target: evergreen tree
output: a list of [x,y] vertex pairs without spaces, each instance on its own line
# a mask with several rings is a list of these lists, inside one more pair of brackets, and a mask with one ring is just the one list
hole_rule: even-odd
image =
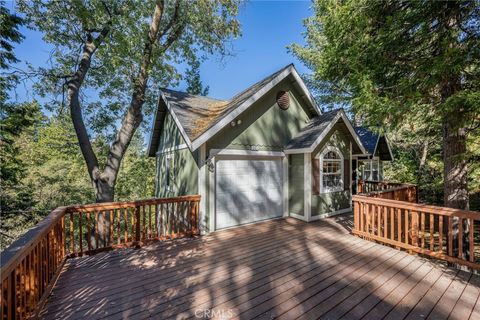
[[200,75],[200,63],[199,61],[196,61],[192,62],[191,66],[186,72],[186,79],[187,87],[186,91],[191,94],[196,95],[198,95],[207,96],[209,92],[209,86],[203,87],[203,86]]

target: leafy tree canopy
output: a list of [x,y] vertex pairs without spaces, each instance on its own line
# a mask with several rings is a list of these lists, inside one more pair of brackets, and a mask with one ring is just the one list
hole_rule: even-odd
[[[35,70],[41,79],[36,88],[41,94],[53,96],[60,98],[66,81],[76,70],[86,37],[99,36],[107,25],[111,30],[96,51],[91,67],[83,85],[84,115],[92,130],[100,131],[114,127],[125,111],[132,96],[133,82],[141,64],[155,1],[112,0],[70,1],[62,0],[45,2],[41,0],[20,0],[19,9],[24,12],[29,25],[41,31],[44,36],[44,40],[54,46],[51,65]],[[176,66],[182,63],[190,63],[207,54],[217,53],[224,54],[229,51],[228,40],[239,35],[240,31],[238,22],[235,18],[238,8],[238,0],[223,0],[219,1],[202,0],[194,2],[184,1],[164,1],[159,36],[161,42],[153,47],[149,75],[149,83],[145,98],[148,106],[153,107],[159,88],[176,84],[182,78]]]
[[[464,119],[470,124],[479,121],[480,102],[480,8],[478,0],[457,2],[437,1],[344,1],[320,0],[313,3],[315,15],[305,20],[307,45],[303,46],[295,44],[290,47],[294,54],[315,72],[310,79],[327,103],[348,103],[371,124],[390,122],[395,125],[403,121],[408,113],[423,118],[427,122],[438,122],[436,117],[444,112],[459,111],[467,115]],[[440,86],[450,79],[452,75],[461,75],[461,88],[444,100],[441,99]]]

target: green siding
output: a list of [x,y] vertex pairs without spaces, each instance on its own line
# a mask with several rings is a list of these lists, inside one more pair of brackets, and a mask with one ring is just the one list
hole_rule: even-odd
[[[285,144],[291,140],[308,121],[309,116],[296,98],[299,94],[288,82],[284,81],[255,103],[250,109],[239,116],[235,121],[241,120],[241,123],[234,126],[228,125],[217,134],[211,140],[207,142],[207,153],[209,149],[220,149],[229,148],[233,149],[250,150],[254,146],[256,150],[282,151]],[[282,90],[290,92],[290,106],[287,110],[283,110],[278,107],[276,103],[276,94]]]
[[[314,216],[322,215],[344,209],[350,208],[350,192],[348,189],[347,191],[343,191],[327,193],[323,193],[319,195],[312,195],[311,208],[311,215]],[[316,149],[312,155],[314,157],[323,151],[326,147],[331,146],[338,148],[342,154],[345,160],[350,159],[350,139],[346,135],[341,133],[338,123],[331,131],[329,134]]]
[[288,172],[289,176],[289,212],[304,216],[304,154],[295,154],[289,156],[289,168]]
[[180,131],[177,126],[170,114],[168,114],[164,120],[162,131],[159,141],[158,150],[162,150],[180,145],[186,143],[182,136]]
[[[164,150],[177,147],[186,143],[171,115],[169,113],[164,120],[160,141],[158,146],[157,163],[156,196],[161,198],[196,194],[198,193],[198,168],[196,159],[198,152],[191,153],[189,149],[185,149],[169,151]],[[173,155],[173,171],[172,188],[167,191],[166,183],[165,159],[167,155]]]

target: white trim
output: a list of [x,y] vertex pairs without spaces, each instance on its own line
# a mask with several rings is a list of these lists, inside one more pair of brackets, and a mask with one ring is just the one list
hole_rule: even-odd
[[325,214],[317,215],[311,217],[310,221],[314,221],[322,219],[345,213],[352,211],[352,210],[351,206],[350,208],[341,209],[336,211],[330,212]]
[[363,155],[368,154],[366,150],[360,140],[357,134],[353,128],[350,121],[343,110],[340,110],[334,118],[329,124],[322,132],[313,143],[310,147],[306,148],[285,150],[284,151],[285,154],[311,153],[313,153],[315,149],[325,138],[333,128],[339,119],[341,118],[344,122],[352,136],[357,145],[363,153]]
[[301,221],[308,222],[306,218],[305,217],[305,216],[300,215],[293,213],[290,212],[289,215],[290,217],[301,220]]
[[205,161],[206,155],[206,145],[202,145],[199,151],[198,166],[199,164],[198,183],[198,192],[201,197],[200,205],[199,220],[201,234],[206,234],[207,232],[213,230],[207,230],[207,223],[206,225],[207,217],[207,209],[206,202],[207,196],[206,191],[206,165]]
[[349,189],[350,192],[349,197],[350,207],[352,207],[352,189],[353,183],[354,183],[352,178],[353,174],[352,161],[352,144],[350,140],[350,146],[349,168],[349,174],[348,181],[350,182]]
[[216,230],[216,169],[216,158],[214,157],[209,159],[209,160],[213,164],[214,168],[213,172],[208,169],[208,164],[206,164],[207,168],[206,173],[207,171],[208,179],[208,186],[209,208],[209,230],[212,231]]
[[383,135],[386,141],[389,152],[391,157],[391,161],[394,161],[394,158],[393,153],[390,146],[390,143],[385,133],[384,135]]
[[305,84],[303,80],[302,80],[294,66],[293,65],[291,66],[292,70],[292,74],[301,88],[305,95],[307,99],[316,110],[318,114],[322,114],[320,107],[318,105],[312,95],[310,91]]
[[155,128],[157,118],[158,110],[160,102],[160,99],[162,99],[162,94],[160,89],[160,94],[157,101],[157,105],[153,121],[151,128],[150,134],[149,143],[147,151],[147,155],[150,154],[150,150],[152,146],[154,130]]
[[[345,187],[344,186],[345,181],[344,176],[344,157],[340,149],[334,146],[326,146],[322,151],[322,152],[316,157],[320,159],[320,169],[319,167],[320,173],[319,178],[320,190],[320,194],[325,194],[344,191]],[[340,160],[331,160],[332,161],[336,161],[340,162],[341,180],[341,186],[335,189],[331,189],[325,190],[323,186],[323,174],[324,176],[323,169],[324,156],[328,151],[332,151],[336,153],[340,156]],[[330,161],[330,159],[326,159],[328,160]]]
[[156,155],[160,155],[166,153],[174,151],[179,150],[187,149],[189,147],[185,144],[181,144],[173,147],[163,149],[156,152]]
[[260,151],[233,149],[210,149],[209,154],[210,158],[211,157],[218,155],[226,155],[247,156],[254,156],[275,157],[285,157],[285,153],[280,151]]
[[[181,124],[172,108],[167,99],[162,91],[160,91],[161,98],[162,98],[168,110],[179,130],[186,143],[191,150],[192,152],[192,143],[189,138]],[[201,146],[200,144],[196,149]]]
[[284,157],[282,160],[283,170],[283,217],[288,217],[289,203],[289,190],[288,169],[289,161],[288,157]]
[[252,96],[237,107],[213,126],[196,138],[191,144],[191,150],[194,151],[216,134],[238,116],[246,110],[267,93],[274,87],[289,75],[292,74],[296,81],[299,83],[300,87],[309,101],[317,112],[321,114],[319,107],[318,107],[307,88],[293,66],[294,65],[290,65],[268,83],[266,84]]
[[310,221],[311,213],[311,204],[312,188],[311,175],[312,177],[311,166],[311,154],[309,153],[305,153],[304,156],[304,216],[306,217],[306,221]]

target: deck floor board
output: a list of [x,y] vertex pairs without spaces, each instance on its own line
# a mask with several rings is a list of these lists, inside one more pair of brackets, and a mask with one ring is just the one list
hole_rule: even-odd
[[480,277],[464,272],[458,272],[432,261],[352,236],[348,231],[352,217],[345,215],[307,223],[292,219],[273,220],[218,232],[202,237],[151,244],[140,249],[127,249],[101,253],[90,257],[83,257],[68,260],[39,318],[46,319],[148,319],[227,318],[246,319],[271,318],[294,319],[382,319],[427,318],[476,319],[480,311]]

